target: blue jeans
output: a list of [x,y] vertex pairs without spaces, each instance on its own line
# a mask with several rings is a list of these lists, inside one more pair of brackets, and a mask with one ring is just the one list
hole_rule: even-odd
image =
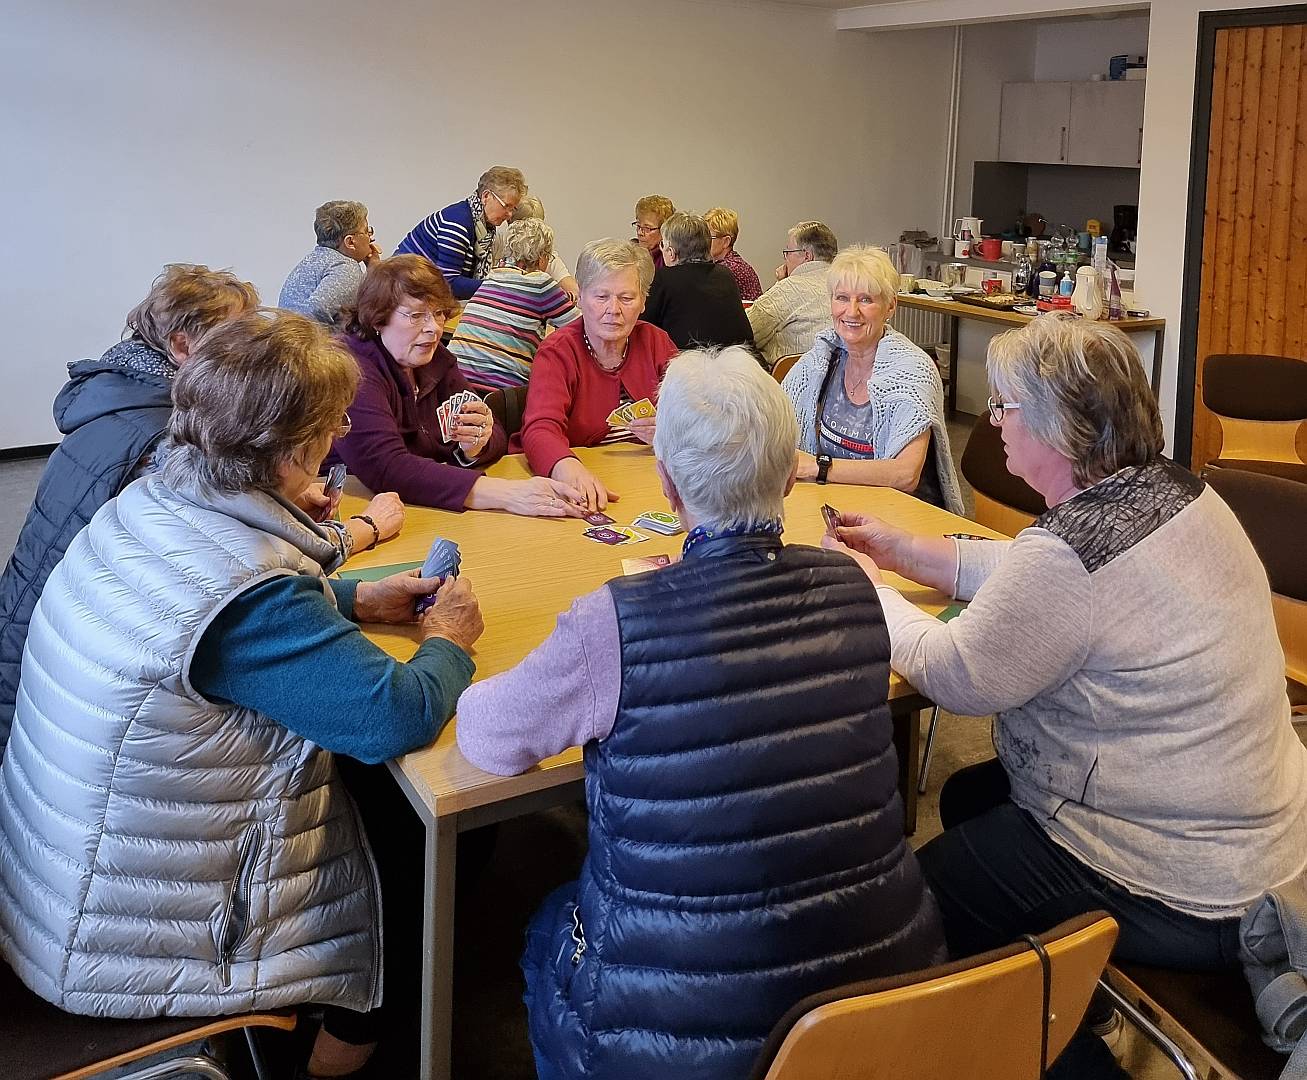
[[[1110,912],[1121,926],[1113,958],[1185,970],[1220,970],[1237,965],[1237,918],[1205,919],[1182,913],[1156,900],[1135,895],[1086,866],[1052,840],[1034,818],[1010,801],[1007,777],[997,758],[959,771],[946,782],[939,798],[945,832],[918,851],[918,860],[940,906],[950,956],[968,956],[1010,943],[1022,933],[1040,933],[1071,917],[1099,908]],[[1125,1077],[1100,1039],[1082,1029],[1049,1073],[1050,1077]]]

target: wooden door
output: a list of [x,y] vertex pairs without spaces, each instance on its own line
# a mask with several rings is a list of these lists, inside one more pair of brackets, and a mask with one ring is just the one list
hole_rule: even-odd
[[1069,164],[1139,168],[1142,157],[1145,82],[1120,80],[1071,84],[1068,158]]
[[1202,365],[1210,353],[1266,353],[1307,359],[1307,29],[1300,9],[1285,9],[1283,19],[1299,18],[1299,22],[1215,29],[1204,206],[1192,208],[1203,217],[1194,381],[1191,467],[1196,470],[1219,454],[1221,439],[1218,422],[1202,405]]
[[1039,83],[1007,83],[1002,87],[999,156],[1000,161],[1057,164],[1066,162],[1070,99],[1070,84],[1065,82],[1043,82]]

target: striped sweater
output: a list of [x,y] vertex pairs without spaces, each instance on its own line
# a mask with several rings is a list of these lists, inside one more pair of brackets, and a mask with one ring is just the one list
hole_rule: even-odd
[[[475,196],[450,205],[430,215],[414,227],[397,246],[394,254],[415,254],[425,257],[436,266],[447,279],[455,298],[465,301],[476,292],[482,280],[476,275],[478,248],[477,227],[471,204]],[[484,243],[487,259],[494,228],[483,224],[486,231]]]
[[466,306],[448,347],[470,385],[480,391],[526,385],[536,351],[543,337],[546,323],[558,328],[567,325],[580,316],[567,295],[547,273],[540,271],[523,272],[515,267],[503,267],[493,270]]

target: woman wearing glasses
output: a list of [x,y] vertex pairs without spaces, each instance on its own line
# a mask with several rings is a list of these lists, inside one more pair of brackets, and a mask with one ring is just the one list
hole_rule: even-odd
[[435,265],[446,278],[454,296],[461,300],[469,299],[477,290],[491,268],[491,251],[496,228],[508,221],[528,189],[523,173],[515,168],[496,165],[484,172],[471,195],[432,214],[416,225],[397,246],[395,254],[412,254],[422,256]]
[[379,261],[381,253],[374,239],[374,231],[368,220],[368,207],[357,201],[334,200],[317,207],[314,220],[316,246],[291,271],[282,287],[277,307],[302,314],[328,325],[333,325],[342,307],[352,303],[364,274],[364,265],[371,267]]
[[663,195],[654,194],[640,198],[635,205],[635,219],[630,223],[635,233],[632,241],[643,247],[648,251],[656,269],[663,265],[662,240],[661,226],[675,213],[675,207],[671,200]]
[[813,345],[785,377],[782,386],[793,403],[801,427],[796,469],[800,481],[893,487],[956,513],[965,513],[945,425],[942,382],[934,362],[911,341],[886,325],[895,310],[899,275],[883,250],[855,245],[836,255],[826,276],[832,327],[819,332]]
[[357,396],[349,409],[353,428],[336,440],[332,460],[340,460],[372,491],[395,491],[403,501],[444,509],[500,509],[529,516],[581,516],[581,495],[568,485],[542,477],[514,480],[486,477],[480,471],[504,454],[509,439],[481,399],[467,400],[449,421],[448,438],[443,437],[437,411],[446,400],[470,388],[453,355],[439,342],[446,322],[457,306],[443,275],[428,261],[416,255],[399,255],[383,261],[367,273],[354,306],[342,312],[345,328],[343,342],[357,360],[361,376]]
[[[1138,355],[1126,336],[1107,325],[1050,314],[993,339],[988,356],[991,420],[1000,427],[1009,470],[1041,493],[1050,509],[1011,543],[912,537],[878,520],[847,513],[836,531],[877,586],[890,631],[893,667],[942,708],[967,716],[994,715],[995,759],[954,774],[940,796],[945,833],[917,853],[941,907],[952,955],[970,955],[1094,908],[1112,912],[1122,927],[1115,954],[1122,960],[1193,970],[1221,970],[1236,966],[1238,917],[1259,895],[1301,873],[1307,860],[1307,752],[1293,731],[1267,576],[1233,513],[1200,479],[1165,458],[1163,426]],[[946,624],[923,614],[880,579],[885,568],[970,602],[967,610]],[[1101,1040],[1085,1035],[1074,1040],[1059,1076],[1121,1076]]]

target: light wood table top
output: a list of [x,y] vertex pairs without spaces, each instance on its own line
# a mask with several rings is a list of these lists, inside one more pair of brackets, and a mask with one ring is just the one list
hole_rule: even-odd
[[[1025,325],[1036,317],[1016,312],[985,308],[955,300],[946,300],[919,294],[898,294],[897,300],[900,305],[989,322],[1015,326]],[[1165,319],[1151,318],[1125,318],[1109,324],[1126,333],[1164,329]]]
[[[587,525],[578,518],[551,519],[519,517],[500,512],[450,512],[409,505],[403,531],[395,539],[349,560],[348,569],[422,561],[435,535],[455,540],[462,553],[461,573],[473,584],[487,627],[474,652],[478,681],[513,667],[552,632],[556,618],[578,597],[621,575],[623,558],[664,553],[677,557],[685,537],[649,533],[650,541],[611,548],[582,536]],[[518,777],[497,777],[475,768],[459,753],[452,721],[433,744],[399,759],[400,768],[435,816],[458,813],[582,777],[580,748],[572,748]],[[938,535],[958,531],[984,535],[991,531],[895,490],[880,488],[798,483],[786,501],[785,541],[818,545],[825,529],[818,507],[827,500],[839,510],[871,512],[912,531]],[[643,510],[670,510],[661,493],[650,448],[633,442],[574,451],[621,499],[607,510],[621,524],[630,524]],[[419,640],[416,628],[368,625],[367,636],[397,659],[409,660]],[[895,577],[905,596],[928,613],[937,613],[950,602],[941,594]],[[515,479],[529,476],[524,457],[517,455],[503,459],[487,470],[492,476]],[[352,478],[341,508],[342,516],[361,511],[363,501]],[[913,693],[897,674],[891,679],[890,698]]]

